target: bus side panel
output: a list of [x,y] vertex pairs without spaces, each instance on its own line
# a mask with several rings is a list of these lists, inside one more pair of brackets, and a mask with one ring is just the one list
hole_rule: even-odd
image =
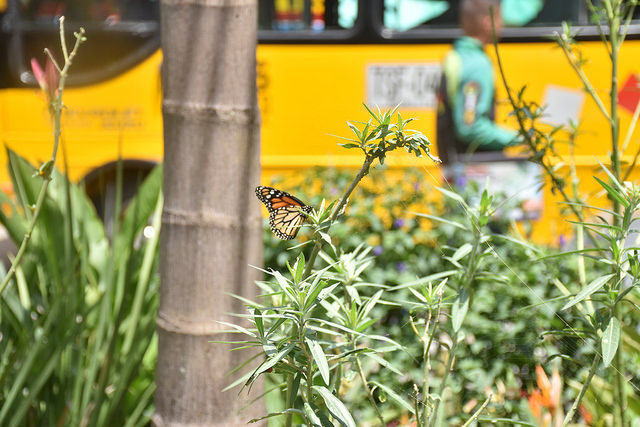
[[[69,161],[69,176],[74,180],[78,180],[94,168],[117,159],[120,151],[123,158],[147,160],[158,162],[162,160],[162,125],[161,106],[162,98],[160,76],[161,53],[159,51],[139,65],[115,78],[98,84],[66,89],[64,96],[65,109],[63,119],[62,147],[66,148]],[[48,113],[44,94],[38,89],[9,89],[0,91],[2,110],[2,141],[9,147],[37,164],[50,158],[53,144],[52,127]],[[0,182],[9,182],[6,168],[0,166]],[[0,164],[7,164],[4,149],[0,154]],[[62,168],[62,161],[57,165]]]
[[[378,64],[439,64],[450,47],[444,44],[424,45],[260,45],[258,52],[260,101],[263,119],[262,136],[262,158],[265,179],[281,171],[290,171],[314,165],[359,167],[362,159],[359,153],[339,147],[341,140],[333,135],[350,137],[345,121],[369,120],[360,103],[367,102],[366,85],[368,66]],[[584,96],[581,83],[568,64],[561,50],[552,43],[506,43],[499,46],[509,85],[516,90],[526,85],[526,98],[541,104],[546,98],[558,103],[558,99],[547,97],[550,92],[581,96],[585,99],[577,114],[581,132],[575,151],[575,160],[579,175],[593,194],[598,190],[591,176],[599,170],[597,159],[606,164],[611,145],[608,123],[592,100]],[[585,68],[605,105],[609,105],[610,72],[606,52],[599,42],[582,43],[584,56],[590,59]],[[547,187],[544,194],[545,206],[542,219],[534,229],[533,236],[535,240],[552,242],[570,230],[557,205],[560,200]],[[406,108],[400,107],[403,117],[417,117],[412,127],[424,133],[435,144],[435,108]],[[640,57],[640,41],[627,41],[623,50],[619,79],[622,84],[630,74],[640,72],[632,59]],[[496,65],[497,123],[515,128],[517,124],[509,114],[511,109]],[[442,179],[438,169],[428,160],[413,160],[405,153],[392,156],[390,166],[416,166],[425,168],[436,185]],[[631,112],[620,109],[621,129],[625,129],[631,118]],[[637,136],[623,156],[628,163],[638,146]],[[569,145],[560,143],[555,147],[568,161]],[[495,60],[495,53],[491,45],[486,50]]]

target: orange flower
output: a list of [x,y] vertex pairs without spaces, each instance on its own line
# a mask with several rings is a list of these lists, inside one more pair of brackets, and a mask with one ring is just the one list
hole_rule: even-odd
[[557,369],[555,367],[550,381],[543,369],[539,364],[536,368],[538,386],[541,392],[542,401],[541,401],[543,406],[548,409],[551,414],[554,414],[560,404],[561,392],[561,379]]
[[578,409],[580,414],[584,421],[587,425],[591,425],[593,421],[593,416],[584,405],[580,405]]
[[540,419],[540,416],[542,411],[542,407],[544,406],[542,401],[543,399],[542,395],[539,390],[535,389],[531,394],[528,399],[530,409],[533,415],[536,419]]
[[560,420],[560,414],[555,414],[561,406],[561,379],[557,368],[555,367],[550,381],[542,367],[538,365],[536,368],[538,389],[534,390],[528,399],[530,409],[533,415],[541,424],[546,426],[551,424],[553,418]]

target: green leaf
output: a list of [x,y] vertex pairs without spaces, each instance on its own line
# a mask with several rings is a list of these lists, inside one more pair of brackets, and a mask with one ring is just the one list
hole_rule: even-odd
[[363,103],[364,106],[371,116],[376,119],[376,120],[379,124],[381,121],[378,117],[370,108],[367,104]]
[[130,202],[125,211],[121,225],[121,232],[114,244],[114,254],[117,256],[126,256],[127,251],[123,250],[123,246],[130,246],[139,234],[148,223],[148,220],[152,215],[156,207],[157,201],[161,194],[162,182],[162,166],[160,165],[154,168],[140,186],[136,195]]
[[27,221],[19,214],[16,206],[13,201],[4,191],[0,191],[0,205],[4,207],[0,211],[0,222],[7,230],[13,242],[17,243],[22,240],[27,231],[28,225]]
[[415,281],[408,282],[394,287],[389,290],[393,291],[409,287],[418,286],[428,283],[428,282],[448,277],[453,275],[457,273],[457,270],[447,270],[449,271],[440,272],[429,275]]
[[325,280],[317,281],[310,291],[306,298],[304,305],[304,310],[307,311],[313,306],[316,299],[322,290],[326,288],[328,284]]
[[399,376],[403,376],[405,374],[399,370],[392,365],[391,363],[384,359],[374,352],[368,351],[370,352],[364,352],[363,355],[373,360],[377,363]]
[[613,316],[610,320],[608,325],[603,334],[601,343],[602,345],[602,354],[604,366],[607,367],[609,366],[615,355],[619,345],[620,337],[620,328],[619,321]]
[[298,258],[295,266],[296,268],[295,273],[295,277],[294,279],[295,283],[299,283],[302,279],[302,277],[305,267],[305,260],[304,253],[301,252],[299,257]]
[[326,356],[323,351],[322,347],[318,341],[309,337],[305,337],[305,341],[314,359],[322,377],[326,385],[328,385],[330,380],[329,375],[329,368]]
[[347,124],[349,127],[354,133],[358,138],[360,140],[362,139],[362,135],[358,128],[356,126],[349,122],[347,122]]
[[320,427],[322,426],[322,423],[320,419],[315,413],[313,409],[309,403],[305,402],[304,405],[304,413],[307,420],[311,422],[313,427],[319,426]]
[[260,335],[260,337],[264,337],[264,328],[261,310],[255,309],[253,311],[254,317],[253,315],[254,322],[258,331]]
[[473,247],[470,243],[465,243],[460,247],[458,248],[451,258],[456,261],[460,260],[461,259],[472,251]]
[[592,281],[589,285],[584,288],[573,298],[562,307],[561,310],[565,310],[577,304],[585,299],[595,292],[599,290],[606,282],[612,278],[616,274],[611,274],[599,277]]
[[331,238],[329,234],[327,233],[321,232],[319,233],[321,237],[324,241],[326,241],[330,246],[332,243]]
[[247,422],[250,423],[255,423],[269,418],[291,414],[298,414],[303,415],[303,412],[297,409],[293,408],[290,408],[283,411],[270,413],[266,415],[259,418],[254,418]]
[[[249,382],[253,382],[261,373],[265,372],[272,367],[282,360],[289,352],[295,348],[295,343],[290,343],[285,347],[278,353],[272,357],[266,360],[251,374],[249,379],[245,385],[246,386]],[[225,390],[229,388],[228,386]]]
[[366,317],[369,313],[375,306],[380,298],[383,292],[383,290],[379,290],[378,292],[371,297],[367,303],[363,308],[360,313],[360,318],[362,319]]
[[340,143],[338,145],[348,149],[355,148],[360,148],[360,146],[359,144],[351,143]]
[[414,212],[409,211],[408,213],[410,213],[420,217],[428,218],[429,219],[440,222],[444,224],[447,224],[452,226],[463,230],[467,230],[467,228],[462,224],[442,218],[440,217],[427,214]]
[[594,176],[594,177],[607,192],[610,196],[616,200],[626,208],[630,207],[629,206],[629,203],[619,191],[617,191],[612,187],[603,181],[598,178]]
[[469,306],[469,291],[465,288],[461,288],[453,304],[452,311],[452,323],[454,331],[457,332],[459,331],[466,316]]
[[321,408],[313,402],[309,402],[311,403],[306,403],[304,404],[310,406],[321,423],[321,427],[335,427],[333,423],[329,418],[328,416],[328,412],[325,414]]
[[287,402],[288,406],[293,407],[298,394],[298,392],[303,375],[301,372],[298,372],[294,375],[293,380],[291,386],[291,391],[289,394],[289,401]]
[[374,381],[370,381],[371,384],[373,384],[383,390],[387,395],[389,397],[403,408],[411,413],[415,415],[415,410],[412,405],[405,400],[398,394],[390,388],[380,383]]
[[22,267],[18,265],[15,276],[19,298],[22,306],[26,310],[31,310],[31,299],[29,291],[27,282]]
[[329,391],[326,387],[318,386],[312,386],[313,390],[317,392],[323,399],[329,411],[336,420],[344,427],[356,427],[356,424],[353,418],[343,403]]
[[253,338],[257,338],[256,334],[243,327],[239,325],[227,322],[222,321],[218,321],[216,322],[230,327],[246,335],[253,337]]
[[625,191],[623,186],[608,168],[604,165],[598,160],[596,158],[596,160],[600,165],[601,167],[610,179],[622,193]]
[[467,205],[463,198],[458,194],[440,187],[436,187],[437,190],[447,197],[456,201],[462,205],[463,206],[467,206]]

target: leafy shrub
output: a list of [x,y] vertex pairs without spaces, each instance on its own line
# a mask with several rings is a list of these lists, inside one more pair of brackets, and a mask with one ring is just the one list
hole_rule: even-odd
[[[371,317],[379,320],[372,325],[369,334],[389,337],[404,346],[404,351],[395,351],[389,361],[395,370],[386,369],[375,362],[366,365],[370,381],[385,385],[408,400],[415,395],[413,385],[422,383],[423,376],[422,344],[411,327],[409,318],[423,315],[407,302],[413,298],[407,287],[397,286],[449,270],[453,267],[447,259],[459,248],[470,241],[470,233],[454,225],[468,221],[468,212],[454,199],[432,197],[436,190],[428,184],[428,176],[421,170],[392,171],[392,179],[388,178],[388,170],[373,170],[349,203],[344,221],[334,224],[331,230],[332,242],[346,254],[367,246],[370,262],[357,279],[361,283],[400,288],[384,294],[391,304],[376,304]],[[557,279],[566,284],[578,280],[576,262],[552,257],[543,262],[536,262],[543,250],[548,255],[556,253],[557,249],[527,246],[510,238],[496,238],[491,242],[494,252],[482,269],[489,278],[475,288],[473,305],[467,314],[464,343],[457,351],[457,367],[450,381],[456,399],[453,413],[460,414],[464,405],[471,401],[485,399],[487,390],[493,390],[495,402],[488,407],[489,415],[517,419],[531,419],[523,397],[532,390],[536,381],[536,366],[546,362],[551,355],[575,352],[580,345],[570,338],[542,337],[545,331],[563,329],[562,319],[557,316],[558,304],[544,303],[560,296],[553,282]],[[318,168],[304,175],[296,186],[286,188],[313,206],[320,205],[323,195],[337,194],[335,189],[343,187],[352,171]],[[265,223],[265,269],[281,270],[295,262],[295,251],[286,249],[293,245],[274,238]],[[368,406],[364,395],[351,391],[350,408],[360,415],[359,419],[372,419],[375,415]],[[505,219],[495,218],[488,225],[502,237],[511,226]],[[386,418],[393,418],[407,411],[396,405],[386,405]],[[467,203],[479,190],[472,186],[462,192]],[[419,216],[409,211],[427,213],[436,218],[446,218],[446,223]],[[364,296],[373,296],[378,288],[359,287]],[[576,375],[579,368],[567,366],[564,371],[567,376]],[[601,270],[587,260],[594,276]],[[287,184],[275,179],[274,185],[281,187]],[[384,392],[378,388],[378,397],[384,399]],[[441,339],[450,339],[445,332]],[[508,211],[501,218],[509,218]],[[305,239],[304,227],[300,234]],[[403,373],[399,377],[393,370]]]
[[[5,290],[0,301],[0,425],[143,425],[148,423],[155,384],[153,380],[156,354],[155,315],[157,308],[157,250],[161,208],[161,169],[157,168],[150,175],[121,217],[117,217],[112,237],[108,236],[90,201],[83,192],[55,170],[38,220],[14,279]],[[30,220],[31,209],[43,183],[33,167],[10,150],[9,161],[15,199],[0,192],[0,221],[17,244],[22,240]],[[154,232],[152,237],[146,238],[141,234],[151,221]]]

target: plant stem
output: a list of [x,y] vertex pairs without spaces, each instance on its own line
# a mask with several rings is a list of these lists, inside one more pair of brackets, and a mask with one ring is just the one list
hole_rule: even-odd
[[624,367],[622,364],[622,346],[620,345],[616,352],[614,359],[615,363],[613,365],[614,370],[616,394],[617,394],[616,403],[619,419],[619,425],[622,427],[626,426],[626,417],[625,413],[626,409],[626,397],[625,386],[626,382],[623,371]]
[[[291,391],[293,384],[293,376],[291,375],[287,375],[287,387],[285,397],[285,403],[286,409],[288,409],[289,403],[293,400],[291,395]],[[292,425],[293,417],[292,413],[287,413],[285,417],[285,427],[291,427]]]
[[473,421],[477,418],[478,418],[481,413],[486,407],[490,401],[493,395],[491,394],[490,394],[480,408],[464,423],[462,427],[466,427],[470,426]]
[[[363,369],[360,360],[356,354],[355,359],[357,368],[365,389],[367,393],[368,398],[375,411],[378,418],[381,423],[381,427],[385,425],[385,422],[383,417],[377,404],[376,403],[368,383]],[[355,349],[355,342],[354,347]]]
[[434,407],[433,416],[429,424],[434,427],[439,417],[440,404],[444,398],[444,394],[446,390],[447,381],[448,377],[453,365],[453,361],[455,357],[455,353],[457,348],[458,335],[458,331],[455,331],[452,338],[452,343],[449,356],[447,362],[444,373],[442,378],[437,400],[435,402]]
[[53,102],[54,120],[54,127],[53,131],[54,141],[51,158],[41,168],[43,183],[35,205],[33,210],[33,214],[28,229],[22,241],[17,254],[9,270],[0,285],[0,295],[1,295],[16,272],[17,268],[20,264],[32,235],[38,218],[41,211],[49,184],[51,180],[51,173],[56,160],[61,132],[62,98],[64,88],[69,69],[80,45],[84,40],[84,29],[81,28],[74,47],[71,53],[67,54],[66,46],[64,42],[64,17],[60,17],[59,21],[60,27],[60,35],[62,43],[65,62],[64,66],[60,73],[57,93]]
[[[419,425],[426,425],[428,419],[428,415],[430,390],[430,379],[431,363],[429,351],[433,342],[436,331],[439,325],[440,314],[442,305],[442,294],[439,295],[437,310],[434,319],[434,324],[431,332],[429,335],[429,326],[431,318],[431,310],[429,310],[429,317],[425,326],[425,335],[428,334],[429,338],[426,343],[422,337],[423,345],[423,358],[425,365],[423,372],[423,386],[422,390],[423,400],[423,407],[422,422],[419,422]],[[419,419],[418,412],[415,416]]]
[[[611,63],[612,61],[611,74],[611,86],[610,97],[611,119],[611,147],[612,145],[611,159],[612,173],[617,180],[620,180],[621,174],[620,168],[619,135],[618,98],[618,75],[619,52],[620,45],[618,41],[619,23],[619,16],[617,12],[610,23]],[[614,212],[620,213],[620,203],[614,199],[613,204]],[[619,225],[620,219],[618,216],[614,216],[614,225]]]
[[[518,105],[513,96],[507,82],[506,77],[502,63],[501,58],[499,54],[497,37],[495,34],[495,28],[493,22],[493,14],[491,15],[492,23],[492,28],[494,32],[493,41],[499,73],[504,86],[506,90],[509,101],[514,110],[518,112],[515,116],[518,122],[520,132],[525,138],[528,145],[533,149],[535,145],[526,129],[523,116],[518,113],[522,110]],[[555,173],[549,165],[541,161],[540,164],[543,168],[546,175],[552,178],[552,184],[566,202],[570,202],[572,201],[561,186],[555,184]],[[569,207],[580,222],[585,221],[582,214],[574,204],[569,203]]]
[[[330,225],[334,222],[346,204],[350,195],[362,179],[368,174],[370,167],[374,160],[374,157],[367,156],[360,170],[350,185],[344,193],[340,200],[334,207],[328,219]],[[309,257],[302,276],[303,280],[310,276],[316,258],[322,246],[322,239],[320,236],[316,236],[315,244]]]
[[582,82],[585,89],[592,98],[607,121],[612,123],[612,117],[607,110],[604,104],[598,95],[596,90],[580,66],[580,62],[571,49],[566,43],[566,40],[560,35],[560,45],[564,54],[568,61],[570,66],[571,66]]
[[[434,329],[434,333],[429,335],[429,339],[425,342],[424,337],[422,338],[423,344],[423,361],[424,365],[423,370],[422,398],[423,402],[422,418],[417,411],[416,413],[416,417],[418,421],[418,426],[422,426],[427,419],[428,411],[429,385],[430,373],[431,370],[429,349],[433,341],[433,337],[435,333],[435,327]],[[428,318],[427,318],[425,326],[425,331],[424,335],[427,335],[431,321],[432,312],[429,310]]]
[[[611,119],[611,161],[612,173],[619,182],[621,175],[619,145],[618,90],[618,76],[619,54],[621,44],[620,33],[621,5],[618,3],[612,5],[611,0],[604,1],[607,12],[610,30],[609,34],[611,49],[611,84],[610,97]],[[625,418],[626,401],[625,390],[625,382],[622,363],[622,349],[618,348],[615,355],[614,374],[614,392],[617,397],[614,402],[618,415],[618,424],[622,427],[626,425]],[[613,211],[617,214],[621,214],[621,205],[616,198],[613,201]],[[613,222],[616,226],[620,225],[621,219],[619,215],[614,215]],[[612,307],[612,316],[618,317],[617,305]],[[620,272],[618,263],[617,275],[619,276]],[[617,279],[616,283],[620,283]]]
[[574,417],[577,410],[580,405],[582,400],[588,389],[592,379],[595,373],[600,361],[601,356],[599,352],[596,352],[591,366],[586,379],[582,386],[578,395],[574,401],[562,424],[562,427],[567,427]]

